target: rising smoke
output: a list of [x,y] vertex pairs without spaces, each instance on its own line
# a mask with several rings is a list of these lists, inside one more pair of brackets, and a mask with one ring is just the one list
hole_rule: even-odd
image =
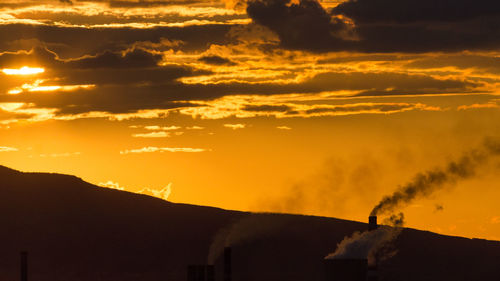
[[327,259],[368,259],[369,265],[374,265],[376,261],[380,261],[392,256],[396,253],[391,247],[392,243],[402,231],[404,223],[404,213],[400,213],[391,216],[384,221],[385,224],[392,225],[390,226],[382,226],[373,231],[355,232],[352,236],[348,237],[347,236],[339,243],[335,252],[325,257]]
[[439,168],[421,173],[417,174],[414,180],[401,187],[391,195],[385,197],[375,206],[370,215],[374,216],[382,214],[393,214],[383,222],[389,226],[382,226],[373,231],[357,232],[350,237],[346,237],[338,245],[336,251],[325,258],[330,259],[344,259],[348,258],[361,259],[368,259],[369,264],[374,264],[397,253],[391,250],[394,241],[401,232],[404,222],[404,213],[394,214],[394,211],[406,205],[415,199],[429,196],[434,192],[448,185],[457,183],[457,181],[470,178],[476,175],[476,170],[487,163],[493,157],[500,156],[500,141],[490,138],[486,138],[480,147],[464,153],[458,160],[450,162],[443,168]]
[[389,213],[408,204],[418,198],[426,197],[448,185],[454,185],[457,181],[471,178],[476,174],[476,170],[482,165],[486,164],[490,157],[500,156],[500,142],[490,138],[486,138],[480,147],[466,152],[456,161],[451,162],[443,168],[438,168],[418,174],[412,181],[401,187],[391,195],[385,197],[375,206],[371,212],[373,216]]
[[245,242],[277,232],[284,228],[286,224],[288,224],[292,218],[292,216],[274,214],[252,213],[243,217],[228,227],[220,230],[215,236],[209,249],[208,260],[208,264],[214,264],[217,259],[222,253],[225,247],[232,247]]

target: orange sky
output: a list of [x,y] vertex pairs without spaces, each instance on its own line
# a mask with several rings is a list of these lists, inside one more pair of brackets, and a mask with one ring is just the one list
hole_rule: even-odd
[[[500,137],[499,116],[500,35],[486,37],[475,21],[496,21],[496,5],[487,16],[474,10],[454,18],[430,14],[416,19],[398,6],[381,16],[365,12],[364,0],[357,3],[334,1],[213,1],[185,0],[172,5],[163,1],[2,1],[0,7],[0,75],[0,164],[24,171],[58,172],[76,175],[91,183],[164,197],[169,186],[169,200],[241,210],[287,212],[328,216],[365,221],[372,208],[383,197],[413,179],[417,173],[443,166],[481,143],[485,137]],[[494,158],[478,167],[475,176],[446,186],[427,198],[419,198],[400,209],[405,212],[407,226],[447,234],[500,240],[499,175],[500,159]],[[424,2],[412,9],[424,9]]]

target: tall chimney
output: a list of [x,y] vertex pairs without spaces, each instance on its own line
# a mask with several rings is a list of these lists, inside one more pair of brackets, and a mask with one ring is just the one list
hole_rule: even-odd
[[197,267],[194,265],[188,265],[187,270],[187,281],[197,281]]
[[224,250],[224,281],[231,281],[232,279],[232,275],[231,252],[231,247],[225,247]]
[[205,271],[206,269],[205,265],[197,265],[197,281],[206,281],[206,273]]
[[215,270],[214,265],[206,265],[206,281],[215,281]]
[[20,268],[21,272],[20,273],[20,281],[27,281],[28,279],[28,273],[27,275],[28,270],[28,266],[27,259],[28,254],[26,251],[22,251],[24,252],[21,252],[21,256],[20,263],[21,261]]
[[368,229],[369,231],[376,230],[378,227],[377,220],[377,216],[369,216],[369,222]]

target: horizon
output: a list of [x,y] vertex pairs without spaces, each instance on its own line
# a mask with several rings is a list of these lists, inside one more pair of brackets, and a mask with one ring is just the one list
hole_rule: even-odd
[[[500,5],[490,1],[459,1],[451,8],[449,4],[433,5],[432,1],[330,0],[189,0],[171,1],[40,0],[12,1],[0,1],[0,136],[0,165],[21,171],[71,174],[97,186],[148,194],[168,201],[254,212],[271,212],[323,216],[366,222],[373,209],[381,209],[380,222],[402,211],[406,227],[448,235],[500,241],[500,210],[496,198],[500,198],[500,151],[484,147],[487,140],[497,144],[500,137],[500,33]],[[405,188],[404,197],[377,208],[383,198]],[[423,186],[436,170],[445,177]]]

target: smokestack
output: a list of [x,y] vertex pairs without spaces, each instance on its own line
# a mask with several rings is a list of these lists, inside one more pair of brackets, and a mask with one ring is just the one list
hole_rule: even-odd
[[206,269],[205,265],[199,265],[195,266],[197,267],[197,281],[206,281],[206,277],[205,270]]
[[22,251],[24,252],[21,252],[21,256],[20,263],[21,261],[20,270],[21,270],[20,274],[20,281],[26,281],[28,280],[28,276],[27,274],[28,270],[28,266],[27,259],[28,254],[26,251]]
[[373,215],[369,216],[369,222],[368,229],[369,231],[376,230],[378,227],[377,220],[377,216]]
[[368,266],[367,277],[366,281],[378,281],[378,268],[377,264],[372,265]]
[[206,265],[206,281],[215,281],[215,270],[214,265]]
[[187,270],[187,280],[190,281],[197,281],[197,267],[194,265],[188,265]]
[[213,265],[188,265],[187,270],[187,280],[190,281],[215,281],[215,269]]
[[232,253],[231,247],[225,247],[224,250],[224,281],[232,281],[232,272],[231,255],[231,251]]
[[367,281],[367,259],[325,259],[324,262],[325,270],[324,281]]

